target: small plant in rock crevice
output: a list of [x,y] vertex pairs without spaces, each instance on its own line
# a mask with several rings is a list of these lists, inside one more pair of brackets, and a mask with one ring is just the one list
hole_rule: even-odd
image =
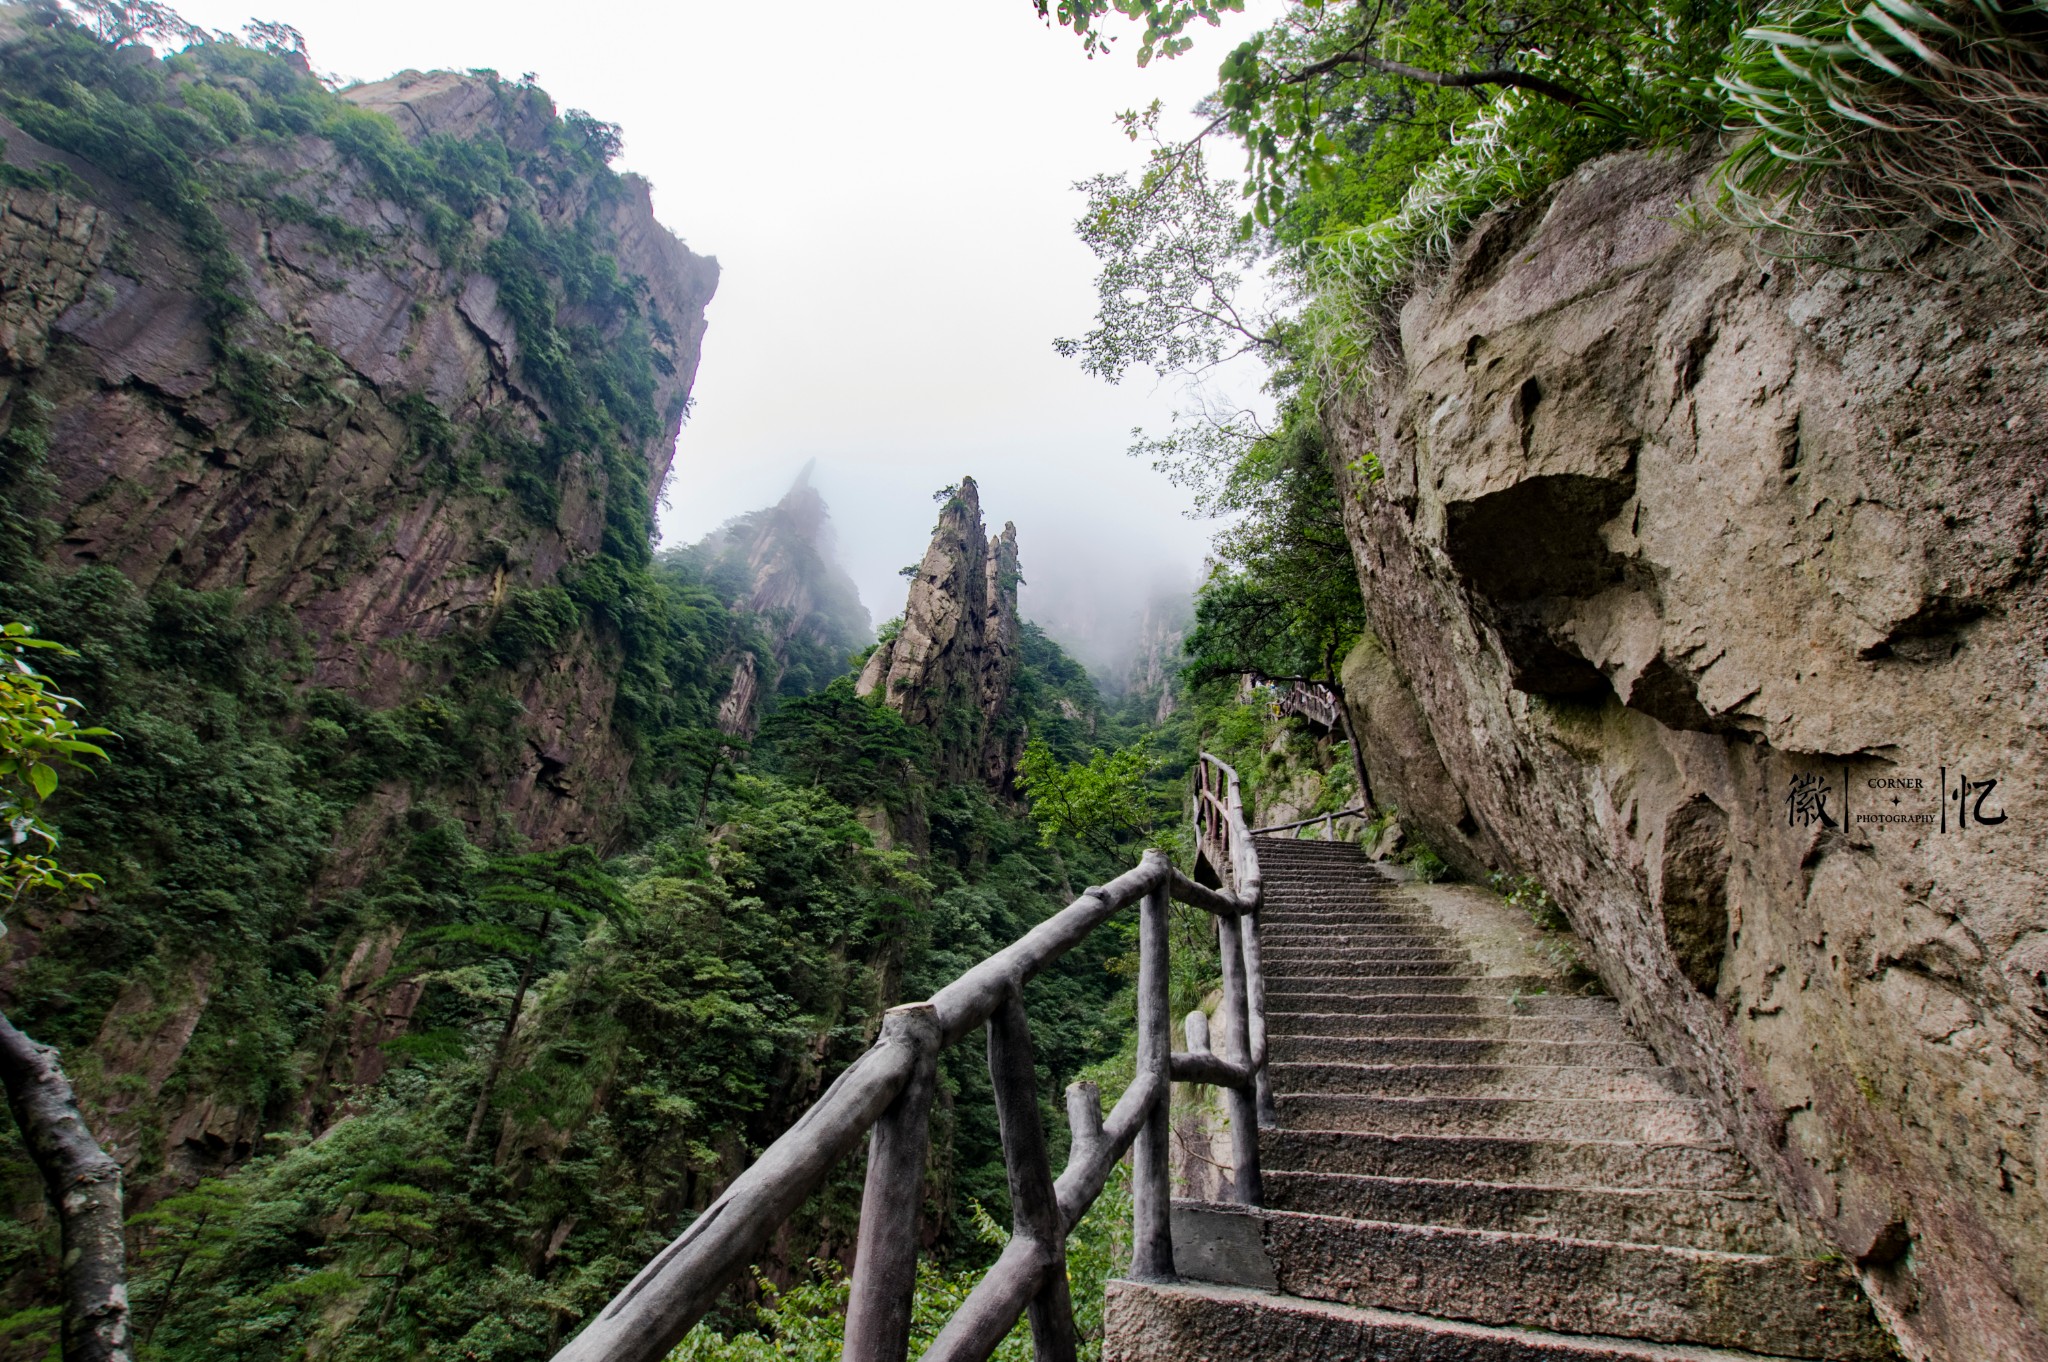
[[1598,974],[1585,960],[1569,920],[1561,906],[1537,877],[1532,874],[1497,872],[1489,876],[1488,883],[1507,903],[1522,910],[1543,934],[1542,949],[1562,975],[1573,992],[1589,993],[1603,990]]
[[1439,883],[1452,877],[1453,869],[1443,857],[1426,843],[1412,837],[1395,857],[1396,861],[1407,866],[1416,881],[1423,883]]

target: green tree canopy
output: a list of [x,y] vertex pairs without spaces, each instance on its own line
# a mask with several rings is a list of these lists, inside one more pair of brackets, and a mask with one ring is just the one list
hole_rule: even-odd
[[1105,851],[1150,833],[1157,821],[1157,808],[1148,780],[1154,764],[1141,743],[1113,751],[1096,752],[1088,761],[1062,762],[1046,742],[1035,740],[1028,744],[1019,764],[1018,783],[1026,795],[1043,843],[1049,846],[1059,837],[1068,837]]

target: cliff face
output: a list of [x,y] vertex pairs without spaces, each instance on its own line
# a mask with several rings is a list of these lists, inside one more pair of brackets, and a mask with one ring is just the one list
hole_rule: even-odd
[[[214,173],[253,192],[215,200],[223,238],[210,256],[134,189],[0,118],[8,165],[31,176],[59,166],[67,191],[0,188],[0,258],[10,262],[0,312],[0,397],[10,421],[45,426],[58,563],[112,565],[146,591],[160,583],[240,590],[249,609],[287,608],[311,651],[310,684],[343,689],[374,708],[403,704],[448,678],[449,662],[434,646],[485,630],[518,592],[563,583],[603,550],[609,513],[623,497],[650,512],[684,415],[717,270],[654,221],[645,183],[560,171],[521,197],[484,199],[458,228],[399,198],[370,161],[319,135],[225,147]],[[494,805],[522,835],[545,840],[601,839],[622,793],[629,756],[613,732],[616,646],[584,626],[515,678],[519,751],[490,776]],[[521,233],[577,230],[602,245],[633,292],[632,301],[559,298],[555,323],[616,341],[630,324],[650,331],[653,425],[639,434],[631,478],[588,437],[548,440],[550,423],[567,416],[531,357],[534,299],[507,300],[508,259]],[[408,138],[484,139],[539,157],[554,121],[541,100],[477,76],[412,73],[344,93],[359,110],[392,116]],[[210,275],[227,255],[244,275],[225,287]],[[223,287],[241,300],[223,323]]]
[[1910,1354],[1931,1359],[2048,1358],[2048,1121],[2048,915],[2043,909],[2045,609],[2037,547],[2048,480],[2048,328],[2034,295],[1967,258],[1928,245],[1914,273],[1811,272],[1756,254],[1746,238],[1679,227],[1681,203],[1709,192],[1680,166],[1627,156],[1589,165],[1532,210],[1483,222],[1442,277],[1409,299],[1376,390],[1330,411],[1354,547],[1374,629],[1344,670],[1377,796],[1454,863],[1536,873],[1564,904],[1607,984],[1663,1056],[1696,1080],[1785,1199],[1854,1261]]
[[989,536],[984,529],[976,484],[965,477],[943,507],[932,540],[910,588],[900,631],[877,647],[856,683],[859,695],[881,692],[882,702],[936,736],[940,773],[945,778],[979,777],[999,790],[1007,784],[1024,741],[1021,727],[1008,721],[1008,702],[1020,660],[1020,627],[1016,599],[1020,573],[1015,526],[1007,523],[999,536]]

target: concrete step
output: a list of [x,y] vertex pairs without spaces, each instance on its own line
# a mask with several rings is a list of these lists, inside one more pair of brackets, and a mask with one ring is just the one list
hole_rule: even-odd
[[1334,913],[1314,917],[1290,915],[1260,915],[1261,936],[1275,935],[1316,937],[1326,934],[1408,936],[1442,942],[1458,942],[1454,934],[1423,919],[1360,911]]
[[[1470,1015],[1611,1020],[1618,1016],[1616,1004],[1610,999],[1557,994],[1518,994],[1511,990],[1443,991],[1443,980],[1404,980],[1407,989],[1347,989],[1343,991],[1325,991],[1327,981],[1267,979],[1268,1017],[1289,1013],[1325,1015],[1340,1011],[1363,1016],[1378,1014]],[[1355,986],[1358,980],[1333,981]]]
[[1364,875],[1338,868],[1285,866],[1262,864],[1263,889],[1270,895],[1339,890],[1413,899],[1411,891],[1403,884],[1374,875]]
[[1277,1288],[1289,1295],[1499,1326],[1512,1325],[1569,1333],[1688,1343],[1837,1362],[1860,1362],[1891,1357],[1891,1349],[1853,1278],[1842,1266],[1786,1258],[1449,1227],[1403,1225],[1282,1211],[1176,1203],[1173,1216],[1176,1267],[1182,1276],[1237,1286]]
[[[1290,975],[1327,964],[1327,973],[1354,973],[1354,968],[1366,965],[1440,965],[1448,973],[1470,973],[1473,969],[1473,956],[1447,946],[1346,946],[1332,942],[1323,946],[1272,946],[1260,941],[1268,971]],[[1355,973],[1390,973],[1386,971],[1363,971]]]
[[1564,1098],[1626,1102],[1685,1097],[1686,1088],[1675,1070],[1664,1067],[1627,1068],[1590,1065],[1449,1064],[1395,1064],[1337,1063],[1329,1062],[1270,1063],[1271,1085],[1276,1097],[1311,1093],[1420,1096],[1478,1096],[1508,1098]]
[[1656,1059],[1646,1046],[1630,1040],[1597,1042],[1451,1037],[1366,1037],[1317,1034],[1292,1026],[1284,1037],[1275,1034],[1270,1054],[1275,1063],[1333,1062],[1372,1065],[1413,1064],[1590,1065],[1638,1069],[1656,1067]]
[[1284,915],[1326,913],[1336,911],[1369,911],[1394,916],[1428,919],[1428,911],[1409,896],[1369,893],[1354,889],[1333,890],[1285,890],[1269,892],[1264,897],[1261,911]]
[[1312,930],[1286,929],[1275,931],[1261,929],[1261,941],[1265,951],[1288,950],[1311,952],[1327,949],[1366,950],[1385,952],[1429,952],[1452,953],[1462,959],[1470,957],[1463,943],[1451,938],[1402,930],[1363,930],[1348,926]]
[[1366,1358],[1378,1362],[1786,1362],[1752,1353],[1563,1334],[1532,1329],[1483,1326],[1211,1284],[1161,1284],[1116,1280],[1108,1284],[1103,1362],[1330,1362]]
[[1318,1092],[1275,1096],[1281,1124],[1288,1128],[1352,1131],[1386,1134],[1499,1136],[1525,1139],[1646,1141],[1651,1143],[1724,1144],[1726,1134],[1701,1100],[1686,1097],[1628,1101],[1558,1097],[1453,1096],[1368,1096]]
[[1317,961],[1453,961],[1459,965],[1473,964],[1473,957],[1459,944],[1442,940],[1419,940],[1375,932],[1346,932],[1335,930],[1321,934],[1321,940],[1300,935],[1293,938],[1259,938],[1266,951],[1266,960],[1273,965],[1312,965]]
[[1546,997],[1558,983],[1554,977],[1534,975],[1487,975],[1472,971],[1437,975],[1367,974],[1319,968],[1315,974],[1295,974],[1283,969],[1265,968],[1268,993],[1322,993],[1357,996],[1380,993],[1412,991],[1418,978],[1427,978],[1433,991],[1499,999]]
[[1349,1174],[1401,1178],[1459,1178],[1492,1183],[1523,1182],[1554,1186],[1641,1187],[1734,1191],[1755,1190],[1755,1180],[1744,1160],[1724,1141],[1649,1144],[1633,1140],[1522,1137],[1452,1134],[1391,1134],[1319,1129],[1274,1129],[1260,1132],[1260,1152],[1263,1171]]
[[1776,1204],[1759,1193],[1660,1188],[1617,1188],[1389,1177],[1267,1169],[1263,1174],[1267,1206],[1274,1209],[1381,1222],[1537,1234],[1749,1254],[1787,1254],[1798,1247]]
[[[1379,1040],[1443,1039],[1600,1044],[1636,1044],[1619,1017],[1582,1017],[1528,1016],[1497,1012],[1476,1011],[1459,1013],[1413,1013],[1399,1014],[1342,1012],[1324,1013],[1287,1012],[1289,1037],[1322,1037]],[[1273,1023],[1280,1014],[1268,1005],[1269,1028],[1277,1038],[1282,1029]]]
[[1269,886],[1294,883],[1305,877],[1330,877],[1345,878],[1357,883],[1398,890],[1406,887],[1402,881],[1380,873],[1368,864],[1355,861],[1329,860],[1320,858],[1283,856],[1275,858],[1261,852],[1261,868]]
[[1420,918],[1399,918],[1384,914],[1308,920],[1260,915],[1261,938],[1322,939],[1328,937],[1406,939],[1439,943],[1462,943],[1455,933]]
[[1447,952],[1435,952],[1433,958],[1416,958],[1412,956],[1350,953],[1335,950],[1317,951],[1301,949],[1287,953],[1263,952],[1263,968],[1269,978],[1300,977],[1313,969],[1315,977],[1330,978],[1350,976],[1387,977],[1403,975],[1477,977],[1470,959]]
[[1411,895],[1390,893],[1355,887],[1318,887],[1268,886],[1263,898],[1263,910],[1326,911],[1332,907],[1350,908],[1367,907],[1390,914],[1428,916],[1427,909]]
[[1261,937],[1279,943],[1312,944],[1325,941],[1362,945],[1422,943],[1437,947],[1464,948],[1462,940],[1441,929],[1418,923],[1362,923],[1351,920],[1334,920],[1310,923],[1261,919]]

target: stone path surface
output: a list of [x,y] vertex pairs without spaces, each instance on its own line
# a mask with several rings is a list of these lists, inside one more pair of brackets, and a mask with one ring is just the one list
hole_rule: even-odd
[[1568,995],[1563,977],[1538,950],[1494,948],[1513,909],[1485,906],[1387,880],[1351,844],[1261,839],[1267,901],[1261,920],[1277,1128],[1262,1133],[1265,1208],[1175,1202],[1173,1228],[1179,1284],[1116,1282],[1110,1288],[1105,1356],[1111,1362],[1244,1362],[1372,1358],[1400,1362],[1735,1362],[1762,1357],[1861,1362],[1895,1355],[1852,1276],[1806,1252],[1704,1103],[1630,1034],[1612,1000]]

